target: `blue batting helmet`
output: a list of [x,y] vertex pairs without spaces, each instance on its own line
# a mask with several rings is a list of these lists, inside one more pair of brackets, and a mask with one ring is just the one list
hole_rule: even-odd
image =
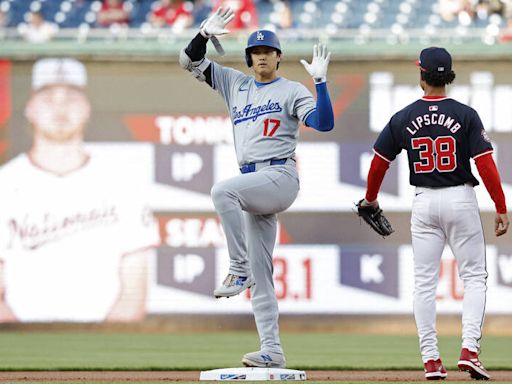
[[277,50],[280,55],[281,53],[281,49],[279,40],[276,34],[269,30],[259,30],[254,32],[249,36],[246,49],[245,50],[245,56],[247,65],[250,67],[252,66],[252,59],[250,53],[252,48],[259,46],[265,46],[273,48]]

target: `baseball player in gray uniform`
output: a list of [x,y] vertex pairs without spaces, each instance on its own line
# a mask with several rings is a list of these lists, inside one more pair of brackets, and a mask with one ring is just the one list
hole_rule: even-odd
[[245,52],[246,63],[254,72],[254,76],[248,76],[241,72],[210,61],[205,57],[207,41],[212,37],[228,33],[226,26],[234,16],[232,10],[220,8],[202,23],[200,31],[180,54],[180,64],[199,80],[205,82],[224,98],[232,121],[235,147],[241,175],[215,183],[210,194],[225,231],[230,259],[230,270],[222,285],[213,292],[216,297],[229,297],[240,293],[247,288],[252,287],[252,304],[262,350],[244,355],[242,362],[248,367],[285,367],[285,360],[279,337],[278,324],[278,308],[272,276],[273,271],[272,256],[276,237],[277,213],[284,211],[294,202],[299,190],[299,180],[295,162],[295,150],[297,142],[299,122],[320,131],[330,131],[334,125],[333,111],[326,84],[326,77],[330,56],[325,46],[314,46],[312,63],[301,60],[307,71],[313,78],[316,85],[317,101],[304,85],[278,76],[277,72],[281,59],[281,47],[277,37],[272,31],[258,30],[250,35]]

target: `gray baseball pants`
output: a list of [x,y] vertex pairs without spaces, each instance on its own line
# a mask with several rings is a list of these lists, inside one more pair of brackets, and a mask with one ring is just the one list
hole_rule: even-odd
[[230,260],[230,273],[241,276],[253,276],[256,282],[251,291],[251,300],[262,351],[283,353],[279,337],[278,320],[278,306],[274,288],[272,256],[276,238],[277,224],[277,214],[287,209],[296,199],[299,189],[299,181],[294,159],[290,159],[283,165],[257,164],[256,172],[242,174],[215,184],[211,191],[212,200],[219,216],[226,236]]

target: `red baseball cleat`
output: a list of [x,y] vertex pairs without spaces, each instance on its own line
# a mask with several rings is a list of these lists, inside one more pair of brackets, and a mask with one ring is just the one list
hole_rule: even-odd
[[491,377],[480,361],[479,356],[477,352],[473,352],[467,349],[468,348],[463,348],[458,362],[458,366],[461,371],[465,371],[469,372],[472,379],[479,380],[489,380]]
[[442,363],[441,359],[436,359],[438,360],[429,360],[425,363],[424,364],[425,378],[428,380],[444,380],[447,376],[447,372]]

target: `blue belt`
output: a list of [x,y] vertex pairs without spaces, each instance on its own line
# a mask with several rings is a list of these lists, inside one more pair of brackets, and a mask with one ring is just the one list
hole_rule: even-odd
[[[254,172],[256,171],[256,167],[258,163],[251,163],[243,165],[240,169],[240,170],[242,174]],[[281,165],[286,163],[288,159],[284,158],[285,159],[272,159],[269,161],[265,161],[260,163],[267,163],[270,165]]]

